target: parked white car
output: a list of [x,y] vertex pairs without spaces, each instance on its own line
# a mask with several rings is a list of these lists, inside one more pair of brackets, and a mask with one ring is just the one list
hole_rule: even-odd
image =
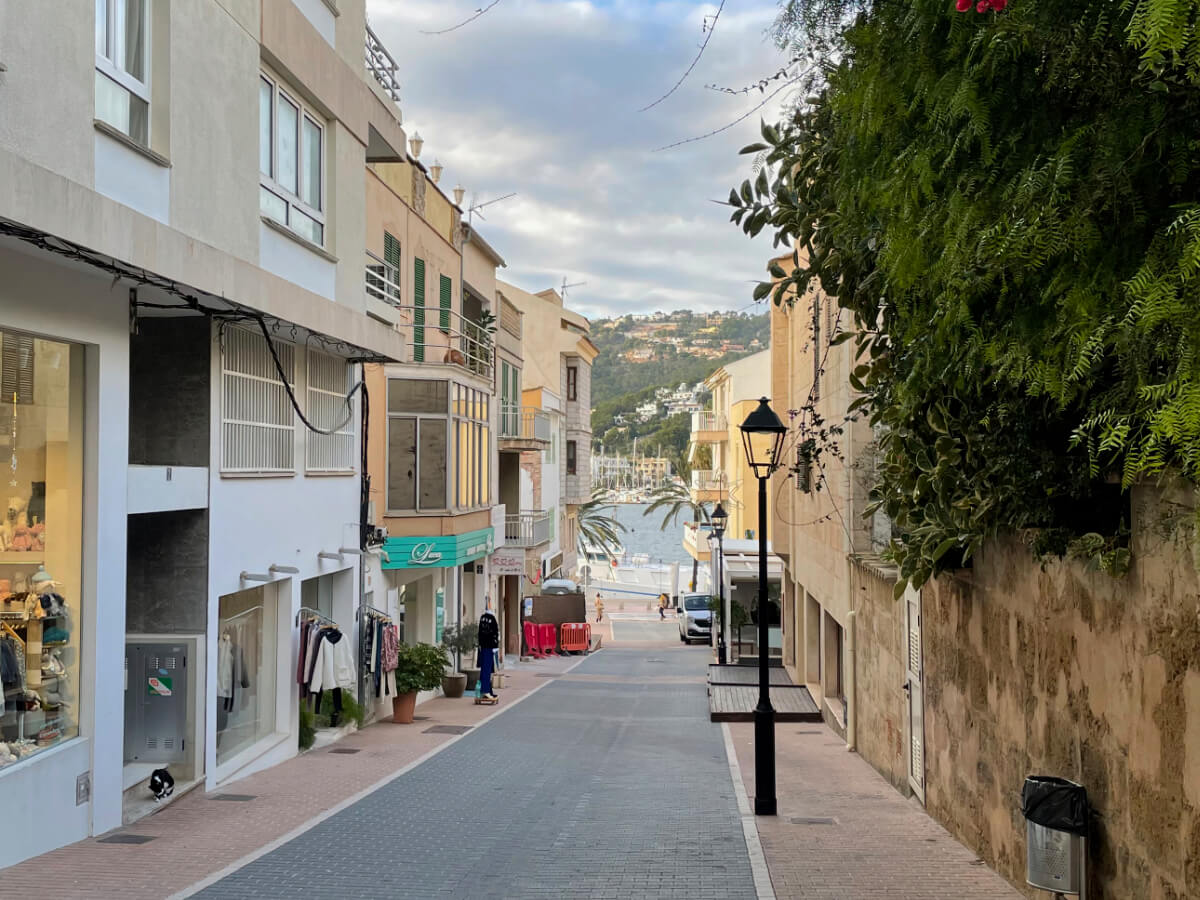
[[709,606],[710,598],[708,594],[692,593],[684,593],[676,609],[680,640],[685,643],[696,641],[711,642],[711,624],[712,616]]

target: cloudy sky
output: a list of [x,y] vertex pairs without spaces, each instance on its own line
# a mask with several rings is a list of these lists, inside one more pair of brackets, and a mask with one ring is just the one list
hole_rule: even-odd
[[[569,290],[569,305],[590,316],[677,309],[738,309],[751,303],[752,282],[764,275],[772,243],[766,235],[752,242],[728,221],[728,208],[713,204],[749,174],[750,158],[736,155],[739,148],[757,139],[759,113],[715,137],[657,153],[654,149],[725,126],[760,102],[759,94],[731,96],[704,87],[711,84],[740,88],[778,70],[783,58],[763,35],[775,12],[776,0],[727,0],[702,59],[675,94],[644,113],[638,110],[667,92],[693,60],[703,39],[702,22],[716,12],[718,4],[667,0],[502,0],[478,19],[447,34],[427,35],[465,20],[491,0],[367,0],[371,25],[399,63],[406,130],[423,137],[422,162],[444,164],[443,188],[460,183],[480,202],[515,191],[518,196],[485,209],[480,231],[509,263],[502,277],[534,292],[567,281],[587,283]],[[779,107],[774,101],[762,109],[770,122]]]

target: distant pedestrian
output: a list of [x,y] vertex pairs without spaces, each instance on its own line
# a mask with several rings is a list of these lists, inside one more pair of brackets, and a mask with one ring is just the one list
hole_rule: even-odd
[[604,602],[600,592],[597,592],[595,599],[596,621],[598,623],[602,622],[604,607]]
[[660,620],[665,620],[665,612],[669,604],[669,599],[667,593],[661,593],[659,596],[659,604]]

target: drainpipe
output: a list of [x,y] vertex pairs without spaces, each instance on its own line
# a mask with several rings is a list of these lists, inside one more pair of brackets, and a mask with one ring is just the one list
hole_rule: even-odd
[[856,612],[852,610],[847,613],[846,640],[846,670],[845,674],[846,682],[845,688],[848,700],[846,714],[846,749],[851,752],[856,751],[856,726],[857,722],[856,683]]

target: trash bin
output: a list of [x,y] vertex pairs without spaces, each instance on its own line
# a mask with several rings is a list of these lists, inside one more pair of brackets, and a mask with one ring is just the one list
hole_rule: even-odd
[[1022,792],[1022,811],[1027,823],[1027,882],[1034,887],[1063,894],[1082,894],[1085,875],[1086,845],[1089,811],[1086,789],[1080,785],[1056,776],[1031,776],[1026,778]]

